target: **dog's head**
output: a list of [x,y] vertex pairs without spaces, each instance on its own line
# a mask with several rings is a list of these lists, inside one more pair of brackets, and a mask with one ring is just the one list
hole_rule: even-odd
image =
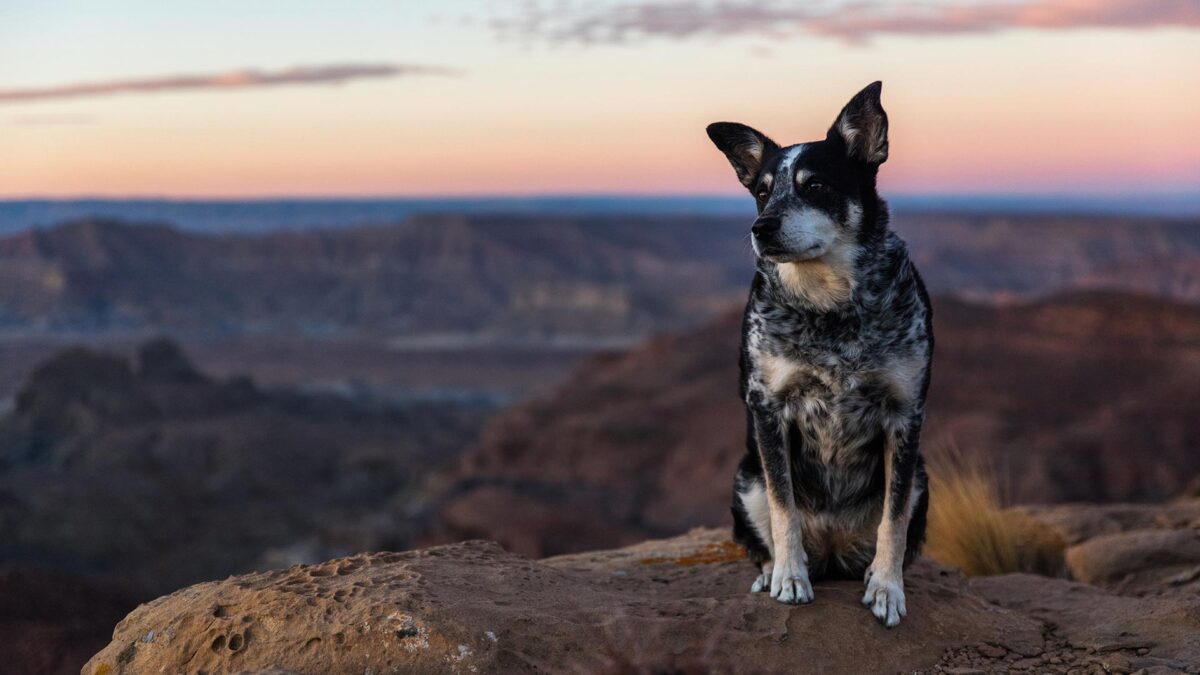
[[708,126],[707,134],[732,164],[741,183],[747,187],[756,200],[758,216],[751,230],[756,255],[776,263],[797,263],[846,253],[845,248],[856,246],[864,237],[864,202],[875,198],[875,181],[878,168],[888,157],[887,118],[880,101],[882,83],[874,82],[851,99],[830,128],[824,140],[782,147],[755,129],[738,123],[720,122]]

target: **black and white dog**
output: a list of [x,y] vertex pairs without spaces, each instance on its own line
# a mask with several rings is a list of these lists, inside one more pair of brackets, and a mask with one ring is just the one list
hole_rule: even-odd
[[741,355],[741,393],[748,412],[747,452],[734,479],[734,538],[746,548],[759,573],[751,588],[786,603],[808,603],[814,596],[809,576],[861,576],[867,584],[863,602],[884,625],[895,626],[906,613],[902,571],[923,542],[928,501],[926,472],[918,449],[933,348],[930,302],[902,240],[888,229],[888,208],[875,189],[878,167],[888,158],[887,117],[880,103],[881,83],[875,82],[856,95],[843,109],[823,140],[782,147],[752,128],[736,123],[714,123],[706,131],[757,201],[758,216],[751,231],[758,264],[744,316]]

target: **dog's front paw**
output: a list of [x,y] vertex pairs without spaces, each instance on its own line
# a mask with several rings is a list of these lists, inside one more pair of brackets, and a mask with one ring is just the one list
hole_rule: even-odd
[[754,581],[751,588],[752,593],[764,592],[770,590],[773,572],[773,562],[769,561],[762,565],[761,573]]
[[866,591],[862,599],[862,603],[871,609],[876,618],[890,628],[899,624],[901,618],[907,615],[902,574],[875,571],[873,567],[866,572]]
[[788,604],[804,604],[812,601],[814,596],[806,565],[803,561],[785,562],[776,563],[772,571],[770,585],[771,597]]

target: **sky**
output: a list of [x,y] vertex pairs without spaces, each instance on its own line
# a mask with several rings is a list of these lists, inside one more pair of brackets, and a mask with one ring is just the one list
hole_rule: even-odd
[[607,194],[736,194],[743,188],[703,132],[710,121],[746,122],[784,144],[821,138],[843,104],[864,85],[880,79],[891,128],[890,159],[880,172],[883,190],[905,194],[1145,194],[1200,191],[1200,0],[865,0],[787,3],[770,0],[438,0],[194,2],[0,0],[0,197],[208,197]]

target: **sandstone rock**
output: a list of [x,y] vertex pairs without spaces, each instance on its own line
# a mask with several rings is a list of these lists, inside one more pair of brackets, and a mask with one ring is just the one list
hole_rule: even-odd
[[1140,598],[1115,595],[1097,587],[1081,583],[1022,574],[971,579],[969,587],[997,605],[1045,622],[1072,647],[1102,654],[1121,652],[1128,657],[1145,648],[1149,656],[1175,663],[1200,664],[1200,605],[1193,594],[1181,593],[1177,595]]
[[[1185,529],[1175,530],[1149,529],[1099,536],[1072,547],[1066,551],[1067,566],[1074,579],[1095,584],[1110,584],[1121,582],[1123,587],[1156,587],[1170,582],[1176,575],[1200,564],[1200,531]],[[1185,573],[1178,585],[1187,584]]]
[[1108,504],[1078,503],[1054,505],[1038,505],[1018,506],[1013,509],[1025,513],[1051,526],[1061,534],[1068,544],[1076,544],[1103,535],[1146,529],[1174,529],[1200,527],[1200,499],[1185,499],[1165,504],[1130,504],[1126,503]]
[[1128,657],[1118,653],[1116,654],[1110,654],[1106,656],[1101,660],[1101,664],[1108,673],[1131,673],[1131,663]]
[[762,594],[747,593],[753,572],[724,530],[697,530],[683,536],[622,549],[532,561],[506,552],[493,543],[475,541],[404,553],[369,554],[196,585],[141,606],[117,626],[111,643],[84,667],[83,674],[287,672],[300,675],[345,672],[649,672],[794,672],[797,664],[819,673],[887,673],[932,667],[949,649],[988,643],[1021,653],[1041,651],[1041,623],[986,603],[960,575],[921,559],[906,575],[909,616],[896,630],[883,629],[859,604],[861,581],[817,582],[813,604],[787,607]]
[[995,659],[1003,658],[1007,654],[1007,650],[999,646],[987,644],[982,644],[977,647],[977,651],[984,657]]

